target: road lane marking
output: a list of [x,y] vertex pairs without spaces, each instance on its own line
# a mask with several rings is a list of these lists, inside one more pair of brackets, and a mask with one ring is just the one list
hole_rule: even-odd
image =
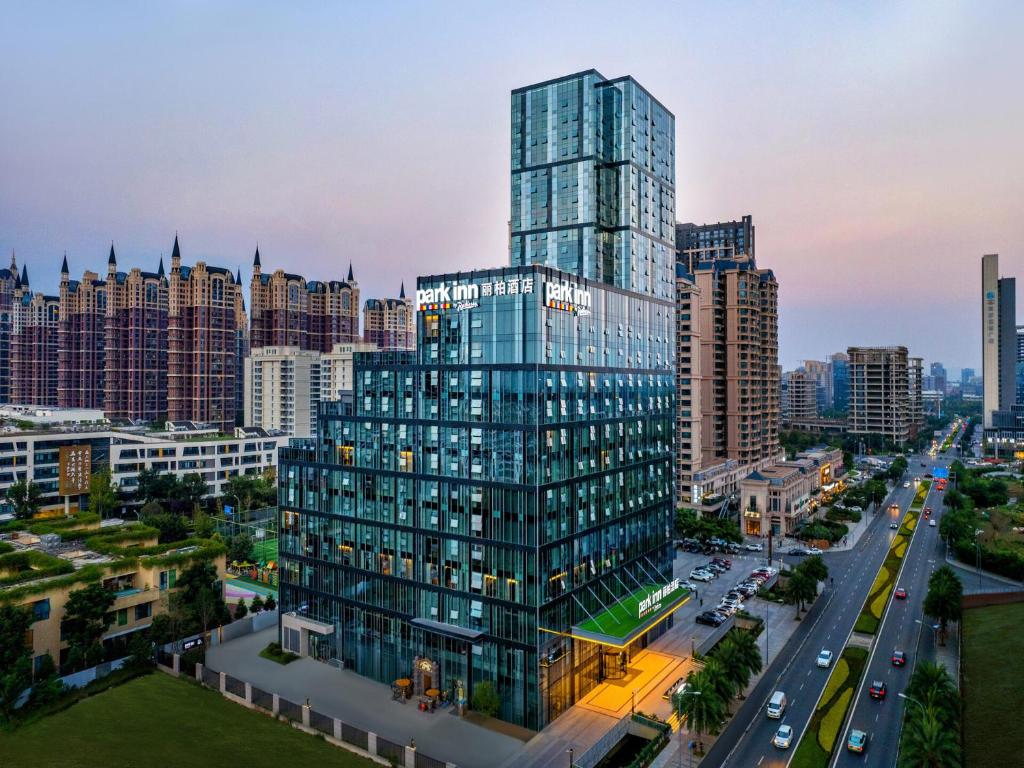
[[765,756],[763,755],[762,755],[757,764],[757,766],[760,766],[764,760]]

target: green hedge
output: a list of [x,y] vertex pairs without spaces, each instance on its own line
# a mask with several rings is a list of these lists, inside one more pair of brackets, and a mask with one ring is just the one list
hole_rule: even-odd
[[[790,768],[826,768],[841,736],[840,730],[846,714],[858,686],[868,658],[868,651],[862,648],[847,646],[834,665],[828,682],[790,764]],[[846,674],[839,685],[831,685],[831,676]],[[828,743],[822,744],[823,739]]]
[[36,550],[11,551],[0,556],[0,574],[7,574],[0,577],[0,587],[13,585],[32,580],[68,573],[74,570],[73,566],[70,562]]

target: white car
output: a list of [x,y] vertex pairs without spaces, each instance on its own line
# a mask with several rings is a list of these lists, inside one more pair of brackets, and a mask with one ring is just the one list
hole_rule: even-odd
[[903,487],[905,488],[909,488],[910,486],[909,480],[908,482],[904,482]]
[[822,549],[815,547],[810,547],[806,549],[807,555],[819,555],[823,554]]
[[760,544],[747,544],[743,546],[747,551],[754,552],[759,552],[763,550],[763,546]]
[[936,527],[936,521],[934,518],[930,518],[932,519],[929,519],[929,526],[932,527]]
[[816,661],[816,665],[821,668],[826,668],[830,667],[833,657],[833,653],[826,649],[822,649],[818,655]]
[[773,745],[782,749],[788,749],[791,745],[793,734],[793,728],[789,725],[781,725],[778,730],[773,739]]
[[690,581],[709,582],[714,578],[711,572],[694,570],[689,575]]

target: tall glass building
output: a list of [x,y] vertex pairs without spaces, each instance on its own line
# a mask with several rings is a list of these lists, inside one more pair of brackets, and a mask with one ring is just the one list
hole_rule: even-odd
[[[674,386],[674,299],[660,294],[666,275],[650,256],[663,245],[626,227],[624,239],[598,228],[568,272],[548,262],[557,250],[513,254],[511,267],[418,278],[416,351],[356,354],[352,398],[322,409],[315,442],[283,451],[280,462],[282,643],[298,652],[341,661],[346,667],[383,682],[408,678],[417,692],[435,687],[472,702],[473,687],[488,680],[500,691],[502,719],[540,729],[605,679],[624,677],[634,655],[668,626],[687,593],[672,578]],[[603,242],[630,243],[626,258],[605,261],[598,246]],[[565,79],[602,90],[609,86],[594,72]],[[644,91],[629,79],[616,81],[635,102]],[[597,110],[581,121],[580,131],[598,134],[591,122],[605,117]],[[658,185],[673,198],[670,166]],[[513,113],[520,101],[535,89],[514,92]],[[672,131],[659,140],[672,156]],[[595,204],[589,192],[579,202],[582,211]],[[671,129],[673,116],[656,106]]]

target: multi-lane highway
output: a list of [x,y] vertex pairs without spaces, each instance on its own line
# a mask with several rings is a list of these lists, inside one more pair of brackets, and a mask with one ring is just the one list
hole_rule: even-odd
[[[823,648],[831,650],[837,657],[842,650],[895,532],[888,525],[898,520],[909,507],[916,491],[915,487],[904,488],[900,482],[881,505],[861,539],[852,550],[825,554],[824,559],[830,571],[831,581],[789,641],[785,650],[767,672],[703,760],[706,766],[768,767],[787,765],[794,750],[779,750],[772,745],[772,739],[780,724],[785,723],[794,727],[794,745],[805,729],[830,672],[816,666],[815,659]],[[768,719],[764,712],[767,701],[776,689],[786,693],[788,704],[783,720]],[[923,474],[920,464],[925,458],[913,457],[908,475]],[[902,511],[899,517],[888,512],[888,506],[897,503]]]

